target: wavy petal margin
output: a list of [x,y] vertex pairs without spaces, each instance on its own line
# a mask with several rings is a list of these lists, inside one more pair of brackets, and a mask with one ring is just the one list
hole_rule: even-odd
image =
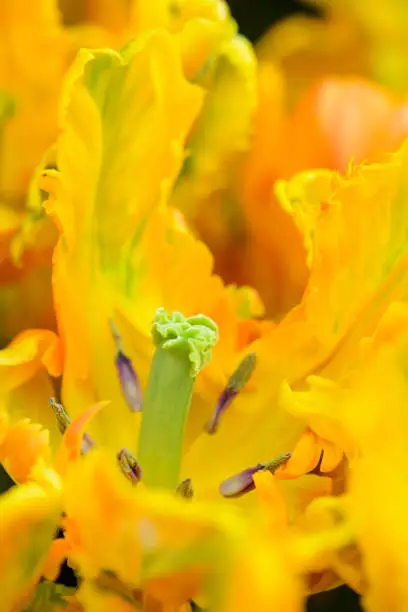
[[50,488],[46,490],[33,483],[13,488],[0,498],[0,520],[1,540],[0,563],[0,583],[2,595],[2,604],[5,610],[10,610],[34,586],[40,575],[58,525],[61,509],[60,491]]

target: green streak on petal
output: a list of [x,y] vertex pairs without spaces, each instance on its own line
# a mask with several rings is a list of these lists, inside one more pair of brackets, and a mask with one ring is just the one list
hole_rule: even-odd
[[61,502],[59,492],[55,490],[46,491],[34,483],[13,488],[1,496],[0,503],[1,546],[0,567],[1,610],[11,610],[32,585],[40,578],[41,570],[46,558],[58,525],[61,511]]
[[14,96],[8,92],[4,90],[0,90],[0,121],[3,122],[7,120],[13,116],[15,112],[16,108],[16,102]]
[[63,598],[75,595],[76,589],[52,582],[44,581],[38,585],[32,598],[25,612],[47,612],[63,610],[68,607],[69,602]]
[[257,103],[257,61],[251,44],[243,37],[238,35],[222,45],[217,55],[211,59],[211,75],[208,76],[207,93],[202,111],[195,124],[188,142],[188,156],[185,160],[172,196],[172,205],[180,210],[190,219],[195,219],[197,212],[201,210],[211,196],[222,190],[227,189],[232,176],[235,176],[241,157],[250,148],[253,129],[253,117]]
[[7,153],[4,151],[3,142],[4,129],[6,125],[15,113],[16,109],[16,102],[14,96],[5,90],[0,89],[0,162],[2,161],[2,157]]
[[185,318],[181,313],[168,314],[161,308],[157,312],[152,325],[152,334],[156,349],[151,368],[144,407],[137,455],[143,472],[143,481],[149,486],[169,488],[175,490],[178,484],[185,427],[196,376],[211,358],[211,349],[218,340],[218,328],[212,320],[202,315]]

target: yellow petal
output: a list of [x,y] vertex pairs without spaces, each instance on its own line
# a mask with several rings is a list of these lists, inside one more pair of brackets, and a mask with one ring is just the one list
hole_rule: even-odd
[[[304,254],[298,229],[304,234],[304,243],[310,259],[311,235],[313,224],[312,200],[316,199],[316,215],[325,192],[325,185],[334,179],[329,170],[319,172],[319,178],[308,168],[324,168],[347,172],[350,163],[383,160],[384,153],[396,150],[407,134],[407,105],[389,92],[362,78],[335,78],[331,75],[313,82],[293,106],[288,99],[290,83],[278,66],[261,60],[259,68],[259,102],[255,119],[255,135],[250,153],[242,171],[242,194],[238,191],[237,197],[242,206],[245,222],[240,225],[240,234],[245,237],[245,252],[241,246],[237,256],[228,244],[227,265],[234,266],[235,278],[250,284],[260,291],[266,305],[268,314],[284,314],[291,307],[300,301],[307,278]],[[301,213],[296,203],[304,198],[303,190],[308,192],[309,214]],[[287,212],[296,206],[298,214],[294,214],[295,226],[292,219],[283,213],[274,197],[273,190]],[[225,273],[222,260],[217,266]],[[281,179],[292,178],[289,184]],[[299,172],[303,173],[292,179],[293,175]]]
[[364,580],[360,556],[356,540],[355,527],[348,510],[348,504],[349,500],[347,496],[322,497],[311,502],[298,526],[297,533],[299,537],[291,541],[293,545],[292,553],[302,572],[307,574],[307,585],[311,592],[316,592],[320,590],[336,586],[343,581],[347,583],[354,589],[361,593]]
[[209,64],[223,42],[230,39],[235,32],[236,26],[230,16],[227,4],[222,0],[182,0],[172,4],[165,0],[160,0],[153,2],[143,0],[132,2],[129,31],[133,36],[156,28],[165,29],[173,34],[179,48],[182,60],[184,74],[190,80],[200,80],[205,74]]
[[265,472],[259,472],[253,476],[256,486],[256,494],[259,501],[260,505],[266,516],[267,526],[273,538],[278,534],[284,535],[289,520],[286,502],[278,483],[272,474]]
[[[74,416],[98,399],[115,400],[115,406],[98,416],[95,425],[105,435],[96,440],[133,447],[138,426],[121,396],[119,381],[113,367],[114,347],[108,320],[115,315],[115,308],[128,300],[145,334],[158,302],[148,295],[157,288],[147,275],[150,265],[156,266],[157,254],[151,252],[151,265],[144,252],[139,253],[140,241],[144,241],[146,232],[153,238],[157,225],[151,218],[158,219],[165,232],[167,214],[161,211],[163,200],[180,166],[182,143],[200,104],[200,90],[184,81],[174,42],[165,32],[155,32],[134,41],[121,55],[112,51],[82,52],[73,66],[67,81],[61,119],[63,127],[57,148],[58,173],[50,172],[45,187],[53,192],[47,207],[57,219],[62,235],[55,258],[55,287],[58,317],[66,349],[66,359],[63,394],[67,410]],[[160,254],[160,240],[156,246]]]
[[[303,419],[320,438],[321,449],[326,447],[328,463],[322,463],[325,470],[340,458],[342,449],[351,457],[356,454],[356,442],[345,429],[343,405],[349,377],[363,350],[370,345],[362,339],[373,333],[390,302],[405,298],[407,293],[407,243],[404,229],[407,225],[404,202],[406,189],[405,172],[407,161],[407,149],[405,145],[385,163],[351,168],[346,177],[321,171],[299,175],[285,185],[287,201],[293,208],[293,213],[307,236],[311,269],[309,282],[303,301],[298,310],[280,324],[280,333],[290,332],[295,316],[303,322],[305,334],[310,334],[310,346],[314,346],[313,354],[301,349],[306,359],[302,376],[283,387],[280,399],[290,412]],[[389,335],[406,316],[395,304],[389,308],[386,315]],[[304,380],[309,387],[305,392]],[[366,222],[370,218],[370,231]],[[305,376],[306,371],[313,376]]]
[[[48,171],[41,186],[52,193],[47,207],[57,220],[62,236],[55,255],[54,280],[58,316],[65,347],[65,364],[63,397],[67,410],[74,416],[99,399],[113,400],[111,407],[97,416],[90,431],[98,443],[104,443],[115,449],[134,446],[138,430],[138,416],[130,414],[122,399],[118,379],[113,367],[114,345],[108,321],[111,317],[117,320],[131,358],[143,384],[147,377],[152,347],[149,336],[150,322],[158,304],[163,304],[165,308],[181,310],[187,315],[205,311],[216,320],[223,332],[218,354],[220,361],[234,353],[240,329],[235,313],[237,306],[231,296],[224,292],[221,280],[212,274],[212,258],[207,248],[188,233],[172,210],[165,208],[166,198],[180,169],[186,135],[199,108],[203,92],[184,81],[175,43],[168,34],[155,32],[138,39],[120,55],[113,52],[81,53],[67,80],[62,116],[62,133],[57,147],[58,171]],[[220,362],[216,361],[209,375],[221,387],[225,374],[220,369]],[[216,392],[213,382],[210,391],[213,398]],[[119,215],[117,209],[117,201],[122,202]],[[115,95],[109,94],[114,86]]]
[[355,447],[345,428],[341,426],[342,410],[342,404],[345,398],[345,390],[338,384],[328,379],[311,376],[307,378],[306,391],[294,391],[287,385],[281,386],[280,401],[287,410],[305,421],[312,431],[303,433],[303,438],[293,452],[293,463],[287,466],[289,474],[293,468],[295,475],[297,472],[296,465],[302,471],[302,464],[304,471],[312,470],[317,464],[324,449],[323,440],[335,442],[351,456],[355,453]]
[[256,103],[256,62],[251,46],[243,37],[238,36],[223,45],[218,52],[203,110],[188,142],[188,155],[183,172],[177,184],[174,199],[175,206],[194,219],[207,198],[217,191],[226,187],[229,179],[228,173],[233,171],[241,154],[249,148],[252,118]]
[[[272,380],[270,386],[264,378],[254,375],[254,392],[241,392],[224,414],[216,434],[210,436],[204,429],[205,422],[203,418],[202,432],[188,448],[183,461],[182,478],[191,478],[198,499],[221,499],[219,488],[223,481],[236,474],[259,463],[266,462],[281,454],[292,450],[303,429],[303,423],[276,404],[276,389]],[[264,366],[258,361],[257,369]]]
[[19,334],[9,346],[1,350],[0,355],[0,366],[1,370],[4,374],[1,387],[3,391],[11,390],[23,383],[39,370],[42,367],[46,368],[50,375],[59,376],[61,371],[61,360],[60,349],[57,336],[53,332],[38,330],[32,330]]
[[367,583],[364,606],[371,612],[383,609],[398,610],[407,605],[408,598],[407,583],[408,567],[406,558],[403,553],[407,533],[401,526],[407,503],[407,489],[404,478],[408,462],[406,439],[408,422],[405,408],[408,391],[405,367],[408,344],[408,317],[407,304],[392,305],[380,323],[372,344],[353,375],[343,413],[343,422],[355,439],[360,452],[351,465],[349,488],[350,501],[348,510],[355,529],[357,543],[362,555],[362,564]]
[[2,602],[5,610],[10,610],[26,593],[40,577],[41,571],[56,529],[61,511],[59,493],[55,491],[45,491],[37,485],[32,484],[14,488],[2,496],[0,503],[0,524],[2,545],[0,555]]
[[[127,481],[102,453],[95,451],[84,457],[81,464],[72,465],[66,483],[65,493],[67,517],[65,521],[66,535],[71,550],[70,558],[85,577],[93,582],[92,588],[87,588],[88,598],[96,585],[103,587],[109,602],[126,593],[136,598],[141,586],[145,597],[167,605],[173,610],[204,590],[212,609],[228,610],[248,609],[250,600],[259,609],[267,610],[279,603],[284,609],[297,610],[300,603],[298,586],[289,561],[279,540],[274,541],[232,508],[188,503],[172,495],[148,491],[142,487],[132,488]],[[268,572],[273,566],[273,576]],[[239,604],[240,596],[245,606]]]
[[82,604],[81,609],[84,612],[93,612],[97,610],[100,612],[134,612],[135,608],[135,600],[132,601],[131,594],[127,594],[126,589],[123,594],[119,592],[119,594],[114,591],[110,592],[106,585],[102,588],[97,585],[85,580],[81,586],[77,595],[78,601]]
[[[352,359],[352,347],[363,336],[363,329],[372,329],[389,300],[404,295],[406,266],[405,259],[407,247],[404,229],[408,222],[404,202],[406,188],[405,169],[408,161],[406,144],[386,162],[352,168],[346,177],[319,171],[296,177],[292,181],[301,181],[307,188],[296,204],[293,198],[294,215],[305,215],[313,236],[311,250],[311,266],[310,277],[300,312],[312,324],[314,332],[320,343],[334,352],[326,367],[334,367],[337,343],[344,337],[349,336],[338,354],[338,360],[348,354]],[[287,193],[293,187],[290,181]],[[370,217],[369,227],[366,221]]]
[[[299,204],[299,209],[311,217],[309,228],[312,236],[312,256],[310,278],[302,304],[288,315],[278,326],[251,347],[258,355],[258,364],[253,381],[257,392],[253,396],[242,393],[226,413],[216,436],[202,436],[188,449],[183,476],[197,480],[197,491],[215,492],[221,481],[244,469],[284,452],[292,451],[300,434],[301,422],[308,425],[325,441],[338,443],[331,462],[341,457],[341,448],[353,454],[353,444],[344,428],[340,426],[342,392],[333,384],[319,384],[320,378],[306,378],[313,373],[329,378],[346,377],[358,358],[361,339],[372,331],[390,300],[405,296],[407,291],[406,268],[407,253],[406,230],[408,219],[405,205],[407,150],[405,146],[385,163],[353,168],[347,178],[334,174],[326,181],[327,173],[317,171],[306,177],[308,198]],[[295,391],[289,411],[297,418],[288,419],[283,405],[276,407],[276,392],[285,376]],[[224,457],[208,470],[202,469],[209,457]],[[301,393],[306,379],[313,387],[314,394]]]
[[2,161],[0,176],[0,189],[13,197],[21,196],[27,188],[31,175],[45,151],[51,144],[56,135],[57,105],[57,98],[61,81],[67,62],[64,35],[60,27],[56,3],[51,0],[40,0],[32,4],[26,0],[19,0],[2,6],[0,10],[1,42],[0,79],[2,88],[14,97],[16,102],[16,111],[3,130],[1,139]]
[[[95,52],[83,51],[77,59],[68,76],[62,113],[63,130],[58,143],[57,160],[59,171],[54,202],[50,202],[49,209],[57,218],[64,231],[68,248],[73,247],[76,240],[81,240],[92,224],[97,235],[102,242],[103,264],[108,267],[114,249],[125,250],[134,230],[128,227],[128,222],[139,223],[153,204],[159,203],[168,181],[172,179],[180,164],[180,144],[198,109],[201,97],[198,90],[183,80],[175,48],[170,37],[163,32],[158,32],[137,40],[120,55],[112,51]],[[80,188],[82,190],[86,214],[82,216],[75,195]],[[118,199],[123,203],[118,221],[115,204]],[[167,114],[177,108],[177,113],[170,124]],[[102,163],[109,165],[109,172],[102,172]],[[99,117],[105,102],[103,120],[100,126]],[[115,95],[111,95],[107,85],[114,87]],[[136,88],[143,78],[143,91]],[[95,211],[99,211],[98,222],[93,217]],[[148,116],[143,114],[149,101]],[[137,192],[131,191],[133,184],[138,186]],[[120,113],[123,107],[127,109],[126,115]],[[131,124],[133,137],[127,132]],[[74,154],[81,152],[80,160]]]
[[[205,513],[202,507],[186,504],[169,494],[150,494],[142,487],[132,488],[119,469],[99,451],[93,451],[82,458],[81,462],[71,465],[67,473],[64,495],[66,508],[65,533],[70,549],[70,557],[85,577],[96,578],[102,570],[112,570],[122,582],[134,588],[140,586],[142,580],[151,580],[181,571],[189,559],[194,563],[203,564],[192,555],[204,536],[217,528],[218,519]],[[144,555],[152,557],[141,576],[141,563]],[[79,496],[77,491],[82,491],[83,495]],[[181,579],[180,588],[184,585]],[[177,554],[181,555],[177,562]]]
[[4,345],[24,329],[35,328],[55,329],[55,318],[51,290],[51,257],[58,233],[52,220],[47,217],[43,207],[44,194],[38,188],[38,177],[46,165],[53,163],[52,151],[49,151],[33,175],[28,192],[25,210],[17,213],[10,202],[6,210],[16,218],[17,222],[14,230],[4,235],[2,224],[3,212],[0,208],[0,242],[1,260],[4,250],[4,261],[0,267],[0,276],[2,284],[0,304],[1,338]]
[[220,610],[233,611],[246,611],[255,608],[264,612],[276,608],[283,609],[289,612],[298,612],[302,609],[301,598],[301,588],[285,563],[285,559],[279,550],[267,545],[265,541],[254,534],[246,553],[236,560],[236,565],[229,579],[226,597]]
[[[56,447],[57,439],[57,427],[55,419],[48,407],[48,400],[55,392],[51,377],[59,377],[61,370],[61,349],[58,337],[51,331],[32,330],[23,333],[16,337],[12,343],[0,351],[0,400],[3,407],[8,411],[11,421],[15,423],[28,416],[34,423],[39,423],[47,428],[51,433],[51,441]],[[40,433],[36,426],[26,425],[22,422],[15,428],[15,439],[22,441],[26,435],[35,444],[31,449],[37,448],[43,456],[42,448],[45,452],[45,438],[49,435],[44,432]],[[25,460],[16,458],[17,462],[24,466]],[[6,452],[12,452],[13,443]]]
[[[311,377],[309,391],[293,393],[299,414],[303,410],[315,430],[349,451],[348,492],[344,503],[331,498],[314,502],[307,512],[306,517],[319,508],[324,512],[316,518],[316,533],[305,550],[318,552],[314,571],[329,567],[356,590],[362,589],[365,599],[364,605],[370,611],[379,611],[385,606],[398,611],[407,599],[406,581],[407,563],[403,554],[405,533],[401,526],[402,517],[406,511],[407,488],[403,481],[407,466],[406,438],[408,421],[405,409],[408,389],[405,373],[405,366],[408,347],[408,305],[404,302],[391,302],[382,317],[376,317],[375,331],[361,342],[361,350],[356,352],[353,367],[336,384],[329,380]],[[334,523],[325,533],[324,516]],[[335,454],[331,453],[329,465]]]
[[226,3],[222,0],[178,0],[174,5],[165,0],[158,0],[152,3],[145,0],[132,2],[132,9],[133,29],[138,32],[158,28],[162,28],[167,29],[172,32],[180,31],[186,23],[196,20],[201,20],[211,22],[224,22],[229,16],[229,12]]
[[42,429],[41,425],[32,423],[27,419],[23,420],[9,426],[4,440],[0,447],[0,461],[8,473],[15,481],[20,483],[27,482],[30,478],[32,470],[35,465],[40,458],[46,461],[50,461],[51,451],[49,444],[49,432]]
[[243,156],[250,146],[253,117],[257,101],[256,78],[256,62],[252,48],[244,38],[236,36],[220,45],[214,57],[204,85],[207,91],[203,109],[187,142],[186,159],[172,195],[171,203],[183,212],[202,240],[209,246],[217,264],[217,269],[227,281],[234,279],[231,268],[240,268],[240,263],[234,264],[235,259],[241,260],[245,255],[241,241],[243,234],[242,214],[235,206],[235,196],[228,192],[239,171]]
[[7,433],[9,420],[7,412],[2,408],[1,410],[0,408],[0,445],[1,445],[6,437]]

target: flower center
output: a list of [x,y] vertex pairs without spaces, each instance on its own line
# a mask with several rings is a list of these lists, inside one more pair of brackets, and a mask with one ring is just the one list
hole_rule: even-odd
[[[169,314],[161,307],[157,312],[152,324],[152,336],[156,348],[152,363],[142,411],[142,397],[139,380],[130,360],[125,354],[120,336],[112,321],[110,323],[116,344],[117,352],[115,362],[125,400],[132,411],[141,411],[142,417],[137,456],[124,447],[117,454],[118,464],[123,474],[136,486],[141,479],[149,487],[166,488],[189,500],[194,496],[194,485],[189,478],[180,483],[180,473],[185,429],[196,377],[201,370],[211,360],[212,350],[218,339],[218,326],[209,318],[203,315],[184,317],[180,312]],[[250,352],[242,360],[227,382],[226,386],[220,396],[212,416],[206,427],[208,434],[216,433],[223,414],[236,396],[249,381],[256,366],[256,355]],[[225,497],[238,497],[256,488],[252,477],[260,470],[273,473],[289,460],[290,452],[263,464],[258,464],[230,477],[220,485],[220,493]],[[70,426],[71,420],[62,405],[51,399],[50,404],[55,413],[61,433]],[[96,443],[84,432],[81,443],[82,453],[88,452]]]

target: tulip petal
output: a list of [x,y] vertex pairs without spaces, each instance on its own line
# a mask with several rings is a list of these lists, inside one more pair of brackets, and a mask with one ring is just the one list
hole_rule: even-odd
[[[164,199],[181,165],[183,141],[200,106],[201,91],[184,80],[175,43],[166,32],[155,31],[137,39],[120,53],[106,50],[97,52],[81,51],[67,78],[62,109],[62,131],[57,147],[57,171],[46,171],[42,186],[51,192],[47,207],[59,225],[61,237],[55,256],[54,280],[58,317],[65,346],[66,358],[62,399],[67,409],[74,417],[87,406],[102,398],[115,400],[115,408],[104,412],[89,432],[97,441],[111,444],[116,453],[122,446],[135,447],[139,422],[138,415],[130,414],[121,395],[119,381],[112,371],[114,355],[108,322],[117,309],[131,304],[138,330],[147,336],[151,319],[158,305],[164,301],[154,283],[157,274],[164,278],[161,260],[172,249],[169,244],[173,215],[163,208]],[[129,349],[129,357],[142,380],[146,380],[146,363],[139,367],[141,356]],[[200,257],[210,272],[211,258],[201,244],[195,257],[185,265],[194,265]],[[171,265],[167,278],[181,291],[186,291],[174,277]],[[177,253],[177,269],[181,259]]]
[[21,483],[27,482],[30,478],[32,469],[40,459],[48,463],[51,458],[51,449],[49,445],[49,431],[42,429],[41,425],[30,422],[27,418],[11,425],[8,428],[3,443],[0,444],[0,461],[8,473],[16,482]]
[[59,491],[46,491],[34,484],[14,488],[2,496],[0,502],[1,549],[0,560],[0,579],[2,595],[2,604],[5,610],[10,610],[19,599],[24,596],[39,578],[56,530],[61,509]]

